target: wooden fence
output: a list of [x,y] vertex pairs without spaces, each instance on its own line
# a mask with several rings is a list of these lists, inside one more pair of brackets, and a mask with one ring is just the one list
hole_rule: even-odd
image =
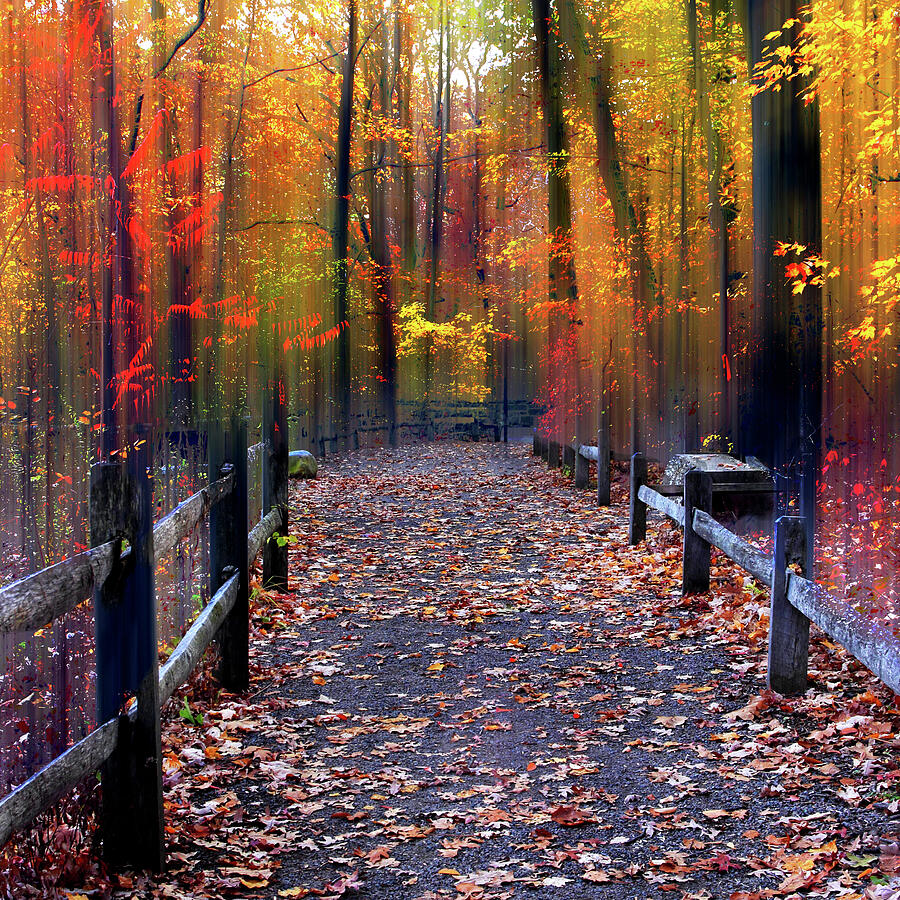
[[[713,491],[719,489],[710,474],[696,469],[686,473],[680,502],[671,495],[671,486],[655,488],[647,484],[647,461],[639,452],[631,457],[629,504],[629,544],[639,543],[646,537],[646,513],[648,506],[663,513],[683,527],[683,594],[709,591],[711,547],[715,547],[770,590],[770,609],[768,662],[768,685],[782,694],[802,693],[806,689],[810,622],[842,645],[896,694],[900,694],[900,635],[803,576],[801,567],[806,559],[804,518],[782,515],[774,524],[774,553],[766,554],[720,524],[711,516]],[[575,477],[576,487],[588,487],[588,462],[606,459],[606,466],[598,465],[598,501],[609,505],[609,443],[599,447],[559,445],[535,433],[533,452],[548,461],[551,466],[569,465]]]
[[[239,419],[209,428],[208,440],[210,483],[156,522],[152,521],[152,479],[149,474],[149,446],[137,431],[132,450],[125,461],[98,463],[91,468],[89,509],[92,548],[0,589],[0,631],[37,631],[94,596],[97,728],[0,800],[0,845],[90,774],[101,770],[100,832],[107,861],[115,867],[162,869],[165,857],[161,755],[160,708],[189,677],[207,647],[215,638],[219,651],[219,680],[224,688],[237,693],[247,688],[249,676],[249,567],[262,549],[264,584],[283,590],[287,584],[287,548],[285,540],[288,526],[287,493],[288,456],[283,407],[277,403],[267,420],[266,441],[247,450],[247,422]],[[162,667],[158,663],[155,566],[207,517],[209,522],[210,600]],[[263,515],[248,534],[248,460],[262,455]]]

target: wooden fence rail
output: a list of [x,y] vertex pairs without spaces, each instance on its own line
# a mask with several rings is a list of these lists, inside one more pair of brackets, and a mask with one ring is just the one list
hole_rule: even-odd
[[[283,406],[275,405],[264,442],[247,449],[245,421],[233,419],[227,432],[220,427],[209,436],[211,482],[154,524],[151,520],[151,481],[147,473],[146,453],[134,452],[126,463],[97,463],[91,473],[91,535],[97,546],[0,589],[0,631],[32,631],[42,628],[94,595],[96,646],[98,727],[0,801],[0,844],[30,824],[34,817],[99,768],[103,787],[100,826],[105,858],[113,865],[160,869],[165,862],[159,709],[188,678],[213,639],[220,645],[220,680],[228,690],[246,688],[249,634],[248,569],[257,555],[272,543],[279,546],[265,555],[265,584],[283,589],[287,583],[286,542],[270,539],[287,533],[287,445]],[[210,583],[213,595],[161,669],[158,664],[154,567],[206,518],[210,520]],[[262,519],[247,534],[248,506],[247,462],[263,457],[264,502]]]
[[[710,547],[715,547],[770,590],[768,685],[784,694],[802,693],[806,688],[810,622],[814,624],[840,644],[896,694],[900,694],[900,637],[885,626],[803,576],[801,568],[806,558],[804,519],[784,515],[775,522],[774,553],[765,554],[715,520],[711,514],[713,493],[731,492],[748,493],[772,492],[766,484],[744,484],[739,481],[714,483],[708,474],[695,469],[686,473],[684,485],[647,485],[647,464],[642,454],[634,454],[631,459],[630,481],[629,542],[635,545],[646,538],[646,511],[649,506],[669,517],[684,529],[684,548],[682,592],[688,594],[709,589]],[[533,452],[555,467],[572,452],[591,462],[609,458],[608,436],[600,432],[599,448],[581,444],[567,452],[558,444],[534,431]],[[606,478],[606,505],[608,501],[609,466],[598,466],[598,482]]]
[[[685,475],[684,506],[643,484],[638,487],[638,501],[667,515],[684,528],[686,549],[689,538],[706,548],[705,579],[708,587],[709,547],[714,546],[770,590],[768,682],[773,689],[786,694],[801,693],[806,689],[810,621],[834,639],[896,693],[900,695],[900,637],[796,571],[805,559],[803,519],[792,516],[782,516],[775,522],[774,554],[763,553],[713,519],[707,508],[689,507],[690,482],[701,481],[705,473],[694,470]],[[687,548],[684,562],[683,593],[692,592],[691,553]],[[640,455],[632,456],[632,468],[643,466]]]

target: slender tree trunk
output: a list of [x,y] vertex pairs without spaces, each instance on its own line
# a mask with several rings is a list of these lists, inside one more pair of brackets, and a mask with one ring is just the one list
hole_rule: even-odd
[[[396,394],[397,350],[394,329],[394,306],[392,264],[387,234],[388,179],[380,176],[379,167],[388,162],[388,144],[383,138],[377,138],[371,143],[375,169],[370,180],[370,214],[371,226],[370,251],[374,272],[372,288],[375,311],[379,365],[380,405],[387,424],[388,444],[396,447]],[[381,25],[382,50],[379,80],[379,112],[385,119],[392,113],[388,69],[388,52],[386,28]]]
[[116,215],[117,186],[119,181],[120,159],[118,120],[115,100],[115,71],[112,4],[107,0],[95,0],[93,12],[100,18],[97,30],[97,54],[94,61],[93,112],[93,138],[97,200],[97,213],[101,261],[101,320],[102,324],[101,401],[101,455],[105,460],[117,448],[119,441],[116,419],[114,378],[115,374],[116,329],[114,319],[114,297],[117,278]]
[[347,0],[349,13],[347,47],[343,66],[338,128],[335,220],[332,238],[334,261],[334,310],[335,324],[342,330],[336,340],[336,410],[338,425],[344,437],[348,436],[350,420],[350,376],[349,333],[345,326],[348,315],[348,235],[350,199],[350,172],[353,118],[354,86],[358,21],[357,0]]
[[[445,124],[446,120],[444,92],[444,49],[449,40],[448,26],[445,20],[445,1],[441,0],[439,5],[440,25],[438,55],[438,75],[435,86],[435,108],[434,121],[437,140],[433,167],[432,198],[428,247],[429,263],[429,274],[427,292],[426,317],[428,322],[435,322],[443,222],[443,166],[446,132]],[[433,399],[434,346],[430,332],[426,341],[424,367],[424,415],[426,427],[430,437],[433,427],[431,403]],[[448,79],[449,81],[449,49],[447,55]]]

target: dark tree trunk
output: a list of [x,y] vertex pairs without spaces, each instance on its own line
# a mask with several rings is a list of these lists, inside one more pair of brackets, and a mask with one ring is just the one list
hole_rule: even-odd
[[[396,398],[397,350],[394,329],[394,301],[392,265],[387,232],[388,179],[379,177],[379,169],[388,162],[389,148],[385,139],[377,138],[372,143],[373,172],[370,181],[370,213],[371,229],[369,249],[373,267],[373,279],[372,288],[376,327],[379,367],[378,377],[380,407],[386,421],[388,442],[392,447],[397,444],[396,421]],[[391,95],[388,74],[388,51],[386,30],[383,24],[380,29],[381,37],[381,64],[379,72],[378,92],[380,113],[386,119],[392,115]]]
[[[821,175],[819,118],[817,102],[805,103],[802,96],[809,84],[798,78],[780,91],[765,90],[752,100],[754,251],[753,307],[756,342],[753,377],[743,401],[746,405],[745,433],[741,443],[744,451],[759,456],[790,477],[801,498],[801,513],[807,519],[807,577],[812,577],[813,533],[816,483],[821,443],[821,289],[809,284],[801,294],[794,294],[783,269],[790,257],[775,256],[778,242],[797,243],[816,253],[821,248]],[[800,17],[799,5],[791,0],[750,0],[748,23],[751,68],[762,59],[767,33],[781,30],[783,22]],[[782,33],[788,41],[795,38],[798,25]]]
[[350,421],[350,375],[349,334],[343,323],[347,322],[348,274],[348,234],[350,199],[350,172],[353,118],[354,86],[358,21],[357,0],[348,0],[349,17],[347,47],[343,64],[342,80],[338,127],[335,220],[332,237],[334,260],[334,311],[335,323],[341,330],[336,340],[336,409],[340,431],[346,438]]

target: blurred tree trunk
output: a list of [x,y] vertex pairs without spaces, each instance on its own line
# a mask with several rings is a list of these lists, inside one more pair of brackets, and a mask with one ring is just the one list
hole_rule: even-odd
[[[649,353],[649,332],[645,326],[650,303],[657,293],[656,276],[647,250],[645,233],[641,227],[622,166],[621,155],[612,114],[612,47],[605,41],[599,55],[592,53],[585,34],[584,26],[574,2],[568,0],[560,5],[562,17],[561,28],[574,59],[574,72],[594,70],[590,78],[591,96],[599,173],[612,208],[617,237],[628,264],[632,299],[631,357],[631,433],[630,440],[632,451],[644,451],[645,445],[639,407],[639,358]],[[643,332],[646,346],[642,346],[640,337]]]
[[[379,136],[372,141],[373,172],[370,179],[370,216],[371,228],[370,251],[373,267],[372,289],[375,315],[379,366],[378,377],[381,410],[386,419],[388,443],[392,446],[397,444],[396,425],[396,395],[397,351],[394,329],[395,314],[391,255],[389,247],[387,218],[389,181],[387,166],[390,162],[388,142]],[[393,115],[388,65],[388,45],[386,27],[383,22],[379,27],[381,56],[378,80],[379,113],[386,121]],[[395,70],[393,80],[397,81]]]
[[341,434],[347,438],[350,420],[350,377],[349,332],[343,324],[347,322],[348,274],[348,235],[350,199],[350,172],[353,120],[354,84],[357,49],[358,12],[356,0],[348,0],[348,38],[343,64],[337,140],[335,218],[332,238],[334,261],[334,323],[342,330],[336,340],[336,418]]
[[[807,577],[812,577],[813,531],[822,424],[821,403],[822,382],[821,363],[822,308],[820,286],[809,284],[797,295],[785,276],[784,264],[792,258],[776,254],[779,242],[804,246],[806,254],[822,252],[820,135],[818,103],[803,100],[810,83],[800,76],[778,91],[765,90],[752,97],[754,262],[753,294],[755,347],[752,382],[744,399],[747,408],[746,431],[741,443],[744,452],[753,453],[792,478],[792,490],[799,491],[801,515],[807,517]],[[792,0],[748,0],[748,33],[751,69],[763,60],[765,50],[796,39],[802,9]],[[782,31],[782,26],[789,18],[798,24]],[[781,35],[770,42],[765,36],[774,31]]]
[[[433,170],[432,197],[428,248],[429,260],[429,275],[427,293],[426,318],[428,322],[435,322],[443,226],[443,204],[445,188],[444,167],[445,144],[449,119],[450,87],[450,47],[449,18],[446,14],[445,0],[439,3],[440,27],[438,53],[438,76],[435,84],[434,121],[436,144]],[[424,418],[430,437],[433,430],[432,410],[434,370],[434,351],[433,340],[430,333],[426,341],[424,367]],[[446,73],[444,68],[446,47]]]
[[[718,362],[719,384],[718,431],[724,443],[735,439],[732,417],[729,301],[728,295],[731,252],[728,227],[736,214],[724,195],[726,171],[726,146],[722,134],[715,126],[711,110],[706,65],[702,55],[700,30],[701,24],[698,14],[697,0],[687,0],[687,23],[693,63],[693,86],[696,99],[697,115],[703,132],[707,153],[707,187],[709,203],[709,223],[711,231],[711,247],[717,270],[717,288],[719,307],[720,358]],[[714,40],[716,25],[716,11],[714,3],[710,11],[712,35]]]
[[538,58],[548,171],[548,234],[550,238],[548,336],[548,379],[550,387],[550,410],[556,439],[566,443],[571,442],[573,424],[580,435],[583,429],[574,422],[572,413],[580,410],[582,403],[581,393],[577,309],[578,293],[574,259],[568,141],[564,121],[558,29],[551,26],[552,8],[549,0],[532,0],[533,21]]
[[107,459],[119,445],[114,406],[115,392],[114,388],[116,337],[113,304],[117,277],[116,226],[116,197],[120,171],[120,155],[118,121],[115,103],[115,70],[112,11],[110,0],[94,0],[91,13],[98,18],[96,51],[93,63],[93,97],[92,118],[99,243],[98,251],[101,257],[101,295],[102,359],[100,371],[101,387],[101,457]]

